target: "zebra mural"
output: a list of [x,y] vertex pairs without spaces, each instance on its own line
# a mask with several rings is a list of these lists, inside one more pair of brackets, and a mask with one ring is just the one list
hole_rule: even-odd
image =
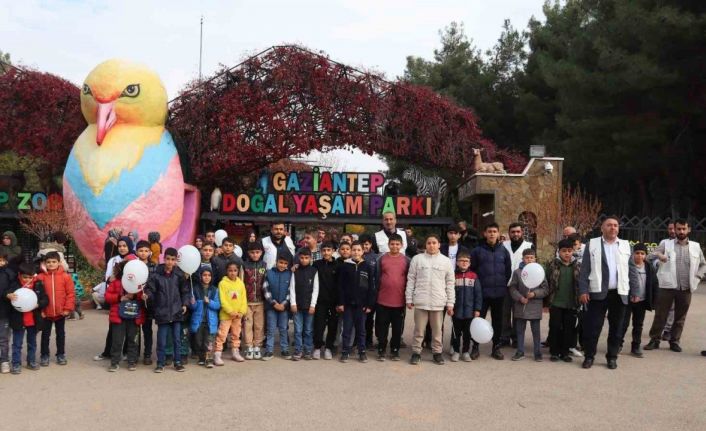
[[402,177],[404,179],[413,182],[417,188],[417,194],[422,195],[431,196],[435,203],[434,215],[437,215],[442,202],[447,195],[448,189],[446,181],[442,178],[438,176],[426,176],[418,167],[411,166],[403,172]]

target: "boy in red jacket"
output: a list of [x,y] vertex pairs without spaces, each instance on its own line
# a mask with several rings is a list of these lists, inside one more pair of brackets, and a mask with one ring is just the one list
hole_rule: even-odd
[[[145,320],[145,313],[143,302],[142,291],[132,294],[125,291],[122,285],[122,276],[125,265],[134,258],[130,256],[114,268],[115,279],[111,282],[106,291],[106,303],[110,305],[109,321],[112,329],[111,364],[108,371],[115,372],[119,370],[119,363],[122,357],[123,344],[127,341],[128,370],[135,371],[139,353],[139,339],[140,329]],[[121,312],[121,303],[124,307]]]
[[60,255],[53,251],[46,254],[44,258],[45,272],[38,275],[37,280],[42,281],[50,304],[43,310],[46,322],[42,332],[41,341],[40,366],[49,366],[50,358],[49,343],[53,325],[56,330],[56,360],[59,365],[66,365],[65,346],[65,320],[67,316],[71,315],[75,307],[75,293],[73,280],[63,269],[60,264]]

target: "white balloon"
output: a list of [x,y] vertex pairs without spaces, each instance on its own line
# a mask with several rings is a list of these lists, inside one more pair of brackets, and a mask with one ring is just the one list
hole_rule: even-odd
[[180,269],[185,273],[189,275],[195,273],[199,269],[201,261],[201,257],[199,252],[197,248],[192,245],[183,245],[178,251],[177,260],[177,264]]
[[477,317],[472,320],[471,325],[471,336],[474,341],[482,344],[487,343],[491,341],[493,336],[493,329],[491,323],[484,319],[479,317]]
[[242,258],[243,254],[243,250],[242,249],[239,245],[235,245],[234,252],[235,255],[241,258]]
[[216,246],[220,247],[221,246],[223,241],[228,235],[227,231],[220,229],[222,230],[217,230],[215,233],[215,238]]
[[533,289],[539,286],[544,280],[545,276],[545,272],[543,268],[540,264],[536,263],[530,263],[523,268],[521,274],[521,278],[525,286],[529,289]]
[[123,269],[122,284],[124,290],[129,293],[137,293],[147,281],[149,273],[147,265],[139,260],[135,259],[128,262]]
[[27,288],[21,288],[14,291],[18,298],[10,302],[16,310],[20,312],[28,312],[33,310],[37,308],[38,302],[37,296],[35,292],[31,289]]

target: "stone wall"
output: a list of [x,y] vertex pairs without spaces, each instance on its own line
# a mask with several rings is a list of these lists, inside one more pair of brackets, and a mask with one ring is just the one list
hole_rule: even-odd
[[[509,224],[518,220],[522,213],[532,213],[537,219],[537,224],[543,227],[537,234],[538,248],[541,259],[546,260],[554,253],[552,244],[561,232],[561,226],[551,229],[551,214],[559,209],[561,205],[563,158],[532,158],[522,174],[492,174],[480,173],[473,176],[459,188],[459,199],[472,202],[472,216],[469,222],[477,229],[482,229],[484,225],[494,221],[500,225],[501,233],[506,234]],[[493,214],[483,217],[484,212]],[[551,170],[546,168],[551,164]]]

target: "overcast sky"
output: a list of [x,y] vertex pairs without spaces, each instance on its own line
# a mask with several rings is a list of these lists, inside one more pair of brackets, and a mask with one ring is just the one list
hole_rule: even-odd
[[[129,0],[112,1],[70,0],[41,1],[35,0],[0,0],[0,50],[10,53],[14,63],[53,73],[79,84],[96,64],[115,56],[145,63],[161,75],[170,97],[176,96],[185,83],[198,77],[199,49],[199,18],[204,15],[203,44],[203,75],[209,76],[222,64],[231,65],[272,45],[295,43],[326,52],[332,59],[354,66],[381,72],[391,80],[403,74],[407,55],[431,58],[434,48],[439,46],[439,30],[453,21],[463,22],[468,35],[480,49],[491,48],[497,39],[504,19],[509,18],[517,28],[524,28],[531,17],[543,18],[542,11],[543,0],[440,0],[434,1],[399,0],[193,1],[163,1]],[[347,159],[346,169],[368,171],[382,167],[361,156]]]

